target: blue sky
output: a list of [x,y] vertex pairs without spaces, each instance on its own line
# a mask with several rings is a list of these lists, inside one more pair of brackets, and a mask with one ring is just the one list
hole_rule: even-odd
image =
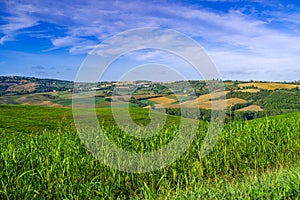
[[[98,44],[112,36],[128,29],[148,27],[157,27],[176,30],[196,40],[205,50],[217,67],[222,79],[286,81],[300,80],[300,2],[279,0],[269,1],[256,0],[252,1],[235,0],[171,1],[151,1],[100,1],[96,0],[84,1],[77,0],[73,1],[62,0],[58,1],[39,0],[21,1],[2,1],[0,3],[0,75],[16,75],[42,77],[74,80],[77,72],[81,64],[90,51]],[[123,67],[123,71],[135,64],[145,64],[153,62],[172,65],[180,71],[180,67],[185,71],[187,78],[194,79],[192,71],[187,71],[175,57],[172,63],[167,55],[153,51],[140,52],[119,61],[109,73],[107,79],[114,79],[113,74],[118,72],[119,67]],[[167,61],[163,60],[167,57]]]

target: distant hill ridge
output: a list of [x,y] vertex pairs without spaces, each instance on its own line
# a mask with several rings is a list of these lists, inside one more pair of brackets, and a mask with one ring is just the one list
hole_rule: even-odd
[[47,92],[51,92],[55,90],[58,91],[63,91],[74,88],[73,87],[73,82],[71,81],[52,79],[42,79],[33,77],[11,76],[0,76],[0,96],[6,95],[9,94],[11,95],[16,94],[26,94],[30,93]]
[[[30,77],[16,76],[0,76],[0,96],[7,94],[23,94],[43,92],[64,91],[73,89],[74,83],[73,81],[61,80],[57,79],[41,78]],[[258,91],[254,89],[265,89],[269,90],[280,89],[290,89],[294,88],[298,86],[300,87],[300,81],[290,82],[277,82],[255,81],[237,81],[225,80],[224,83],[228,85],[232,84],[236,85],[241,89],[246,92],[251,90],[255,92]],[[117,85],[121,83],[123,87],[128,85],[133,83],[129,81],[125,82],[120,82],[112,81]],[[106,83],[108,86],[111,82]],[[203,83],[203,80],[199,81]]]

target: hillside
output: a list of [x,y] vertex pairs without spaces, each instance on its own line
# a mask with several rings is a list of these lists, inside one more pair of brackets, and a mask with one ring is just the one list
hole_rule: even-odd
[[9,95],[16,95],[32,93],[44,92],[61,91],[71,90],[73,87],[73,82],[69,81],[58,80],[52,79],[40,79],[32,77],[9,76],[0,76],[0,96]]
[[[87,107],[85,98],[90,97],[95,91],[95,106],[99,108],[112,106],[121,107],[127,106],[128,102],[131,107],[142,107],[156,109],[166,108],[170,114],[179,112],[174,110],[178,109],[182,106],[189,108],[199,108],[205,110],[209,110],[214,102],[215,108],[221,110],[225,108],[228,110],[227,119],[252,119],[258,117],[298,111],[300,110],[300,98],[299,83],[253,82],[231,81],[224,81],[225,92],[220,92],[216,91],[213,96],[209,93],[207,85],[205,81],[181,81],[169,83],[159,83],[147,81],[132,81],[128,82],[101,82],[93,85],[89,84],[77,83],[76,87],[80,90],[81,95],[76,98],[82,98],[80,104]],[[63,107],[71,107],[74,83],[70,81],[54,80],[12,76],[13,77],[0,77],[0,104],[42,105],[46,106]],[[181,87],[186,83],[190,84],[194,90],[196,97],[192,95]],[[173,88],[177,94],[175,96],[169,88]],[[206,113],[204,118],[209,119],[209,117]],[[220,99],[227,97],[224,102]],[[134,91],[131,95],[130,91]]]

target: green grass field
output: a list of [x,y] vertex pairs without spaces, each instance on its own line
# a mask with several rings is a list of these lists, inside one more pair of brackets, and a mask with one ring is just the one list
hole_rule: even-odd
[[[300,198],[300,169],[299,165],[300,151],[299,123],[300,113],[293,113],[271,117],[239,122],[234,121],[226,124],[214,149],[209,155],[201,159],[198,155],[202,142],[207,130],[208,122],[201,122],[195,140],[188,150],[175,162],[162,169],[148,173],[134,174],[121,172],[104,165],[94,158],[81,142],[74,126],[71,109],[36,106],[0,105],[0,199],[163,199],[295,199]],[[169,116],[163,130],[151,138],[137,141],[134,137],[128,135],[117,127],[112,117],[110,109],[103,108],[95,110],[109,138],[117,145],[131,151],[142,152],[146,149],[154,150],[170,141],[178,129],[177,125],[180,119],[175,116]],[[148,110],[140,108],[131,108],[130,113],[136,123],[143,124],[149,123]]]

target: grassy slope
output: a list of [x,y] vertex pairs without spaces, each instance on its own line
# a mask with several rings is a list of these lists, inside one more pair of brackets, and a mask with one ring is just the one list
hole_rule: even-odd
[[[198,158],[199,147],[207,129],[206,124],[201,124],[198,132],[198,136],[191,147],[180,159],[163,169],[155,172],[143,174],[129,174],[117,171],[103,165],[91,156],[82,144],[74,128],[70,109],[29,106],[0,106],[0,153],[0,199],[65,198],[91,199],[96,198],[158,198],[218,198],[252,198],[299,198],[299,171],[299,165],[294,165],[299,161],[300,152],[299,121],[300,113],[296,113],[251,121],[230,123],[226,125],[213,151],[206,157],[202,159]],[[98,109],[99,116],[109,124],[107,131],[115,140],[114,135],[121,134],[112,127],[114,123],[111,117],[109,109]],[[143,109],[132,109],[132,115],[138,120],[143,121],[147,120],[147,112]],[[171,136],[177,128],[170,123],[165,134]],[[125,143],[132,145],[130,137],[125,136]],[[177,121],[175,116],[172,121]]]
[[4,131],[7,133],[17,132],[24,133],[40,133],[44,130],[55,130],[62,127],[61,123],[66,120],[70,123],[72,119],[72,114],[70,109],[62,108],[46,107],[23,105],[0,105],[0,131]]

